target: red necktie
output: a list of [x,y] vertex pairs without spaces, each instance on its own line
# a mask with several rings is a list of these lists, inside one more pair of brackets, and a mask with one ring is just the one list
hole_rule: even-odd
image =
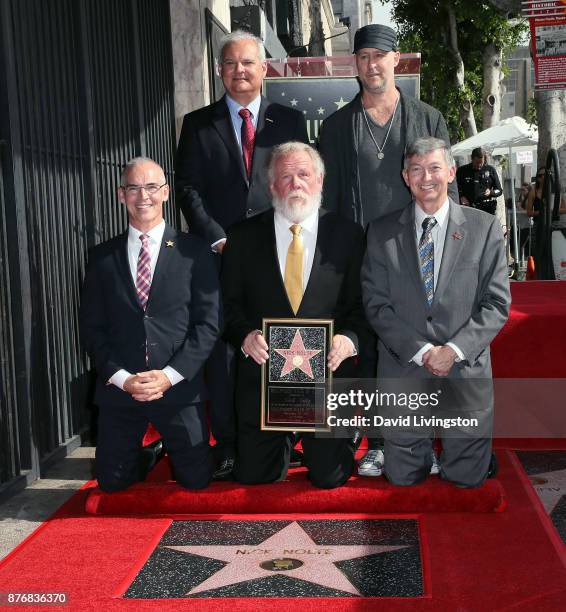
[[137,265],[136,286],[137,296],[140,307],[144,310],[146,309],[151,283],[151,259],[149,249],[149,236],[146,234],[141,234],[139,237],[142,243],[139,253]]
[[255,130],[251,118],[251,112],[245,108],[239,110],[239,115],[243,120],[241,130],[241,136],[243,156],[246,173],[249,179],[251,176],[252,164],[255,136]]

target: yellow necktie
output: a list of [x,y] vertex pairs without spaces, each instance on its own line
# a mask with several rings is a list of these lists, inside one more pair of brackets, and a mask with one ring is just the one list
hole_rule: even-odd
[[289,228],[293,235],[293,239],[288,249],[285,267],[284,282],[288,297],[294,312],[296,314],[299,308],[302,298],[303,292],[303,282],[304,252],[302,239],[300,235],[302,229],[300,225],[294,224]]

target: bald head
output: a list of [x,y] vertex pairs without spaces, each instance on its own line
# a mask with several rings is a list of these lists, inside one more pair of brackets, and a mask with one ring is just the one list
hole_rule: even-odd
[[131,159],[123,166],[121,174],[120,182],[121,186],[125,186],[127,182],[127,177],[130,170],[140,164],[149,164],[154,166],[160,170],[163,179],[161,183],[165,182],[165,175],[163,170],[159,164],[150,158],[148,157],[139,156]]
[[141,232],[146,233],[158,225],[163,221],[163,204],[167,201],[169,194],[169,187],[166,182],[164,172],[160,165],[148,158],[140,157],[131,160],[126,164],[122,172],[121,185],[118,191],[119,200],[126,206],[130,225]]

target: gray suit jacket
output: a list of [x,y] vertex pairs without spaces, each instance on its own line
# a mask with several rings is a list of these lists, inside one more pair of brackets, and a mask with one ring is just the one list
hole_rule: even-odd
[[496,217],[474,209],[463,207],[450,200],[447,233],[438,280],[432,304],[428,306],[421,277],[417,250],[413,204],[371,223],[368,230],[367,249],[362,269],[362,290],[367,319],[379,337],[378,376],[388,378],[429,377],[428,371],[410,360],[428,342],[438,346],[453,341],[462,351],[466,359],[453,365],[449,378],[491,379],[491,367],[489,345],[507,319],[511,300],[502,230]]

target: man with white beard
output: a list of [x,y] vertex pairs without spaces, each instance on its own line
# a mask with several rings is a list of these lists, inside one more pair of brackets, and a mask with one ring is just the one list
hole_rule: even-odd
[[[260,430],[261,365],[268,360],[268,345],[261,331],[263,318],[333,319],[335,333],[328,357],[328,367],[338,375],[355,377],[355,364],[351,357],[358,353],[360,341],[364,341],[368,331],[361,304],[360,273],[364,241],[362,228],[357,224],[320,209],[324,170],[322,159],[311,146],[299,142],[289,142],[273,148],[268,169],[269,184],[273,199],[273,209],[231,227],[224,252],[221,279],[225,317],[225,339],[237,349],[236,411],[238,423],[238,450],[235,469],[236,479],[242,483],[255,484],[272,482],[286,478],[293,437],[291,433]],[[351,475],[354,465],[354,447],[348,439],[316,438],[314,434],[305,433],[302,438],[304,464],[308,467],[311,484],[321,488],[332,488],[342,485]]]

